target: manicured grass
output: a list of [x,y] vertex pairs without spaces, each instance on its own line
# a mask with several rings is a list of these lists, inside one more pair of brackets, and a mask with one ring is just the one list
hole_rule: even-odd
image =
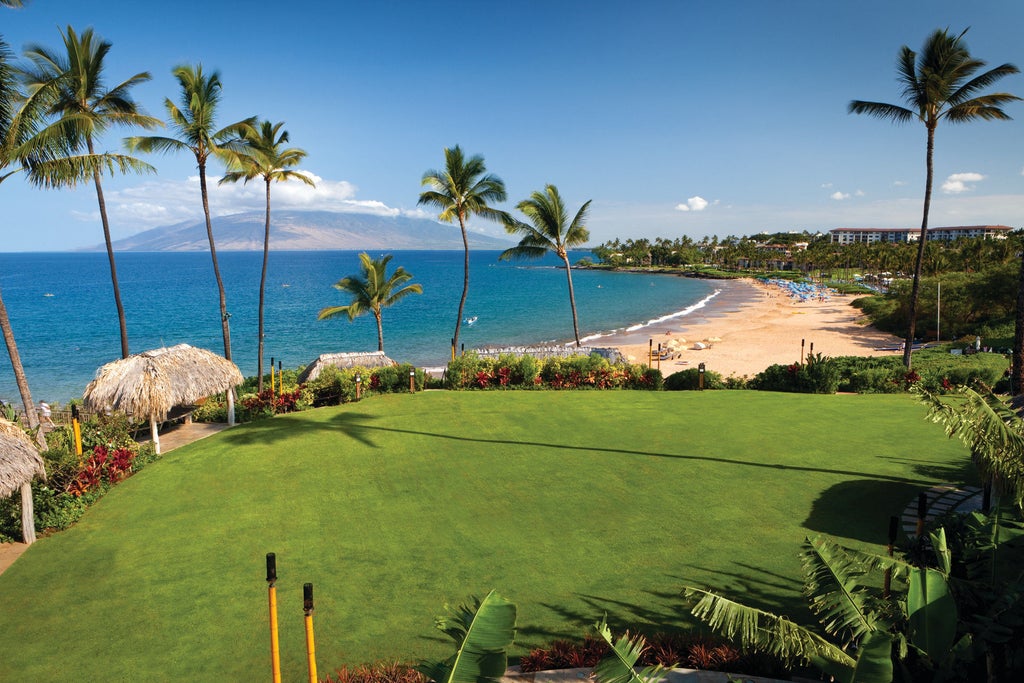
[[803,536],[824,532],[859,546],[883,541],[888,520],[928,485],[974,480],[965,451],[924,418],[924,408],[907,396],[816,396],[739,392],[429,392],[381,397],[239,427],[178,450],[116,488],[72,530],[39,541],[0,578],[0,680],[252,680],[266,677],[269,667],[264,555],[277,553],[282,652],[286,681],[305,675],[302,583],[315,583],[317,657],[322,675],[337,665],[387,659],[409,661],[446,655],[451,647],[432,627],[442,606],[496,589],[519,604],[519,648],[582,634],[606,612],[614,625],[668,630],[687,623],[678,594],[683,584],[710,585],[762,606],[804,619],[798,552]]

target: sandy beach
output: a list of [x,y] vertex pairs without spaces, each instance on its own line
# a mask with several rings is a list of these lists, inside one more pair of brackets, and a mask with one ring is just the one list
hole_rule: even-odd
[[[637,362],[645,362],[651,340],[654,348],[673,346],[677,357],[659,362],[662,373],[667,375],[703,362],[706,368],[724,376],[752,376],[770,365],[796,363],[801,357],[801,340],[804,354],[811,352],[832,356],[856,355],[863,356],[896,355],[896,351],[875,351],[876,347],[898,346],[903,340],[867,325],[862,314],[850,305],[855,296],[832,295],[829,300],[796,301],[776,288],[749,279],[721,282],[722,292],[704,308],[677,319],[646,328],[639,333],[617,335],[601,340],[602,344],[619,348],[623,354]],[[698,342],[709,348],[695,348]]]

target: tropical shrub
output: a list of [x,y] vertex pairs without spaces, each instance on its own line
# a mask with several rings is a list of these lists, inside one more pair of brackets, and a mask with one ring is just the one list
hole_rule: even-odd
[[805,364],[779,365],[770,366],[749,381],[748,387],[755,390],[823,394],[831,394],[836,392],[840,381],[839,366],[831,359],[820,354],[808,355]]
[[[669,391],[696,390],[700,389],[700,373],[698,368],[687,368],[668,376],[664,380],[664,389]],[[719,372],[705,371],[704,376],[704,389],[723,389],[728,387]]]
[[408,665],[396,662],[379,662],[371,665],[344,666],[340,667],[333,676],[329,675],[323,679],[323,683],[428,683],[428,678]]
[[452,389],[521,389],[534,388],[557,389],[606,389],[617,388],[640,389],[661,389],[663,381],[660,371],[639,365],[613,364],[598,354],[552,357],[541,360],[525,355],[503,354],[496,358],[481,358],[472,351],[453,360],[447,367],[445,386]]

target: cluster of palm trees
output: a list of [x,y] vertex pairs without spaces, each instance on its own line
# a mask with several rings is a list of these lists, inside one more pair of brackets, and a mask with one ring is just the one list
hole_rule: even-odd
[[520,221],[507,212],[494,208],[490,202],[504,202],[507,196],[503,180],[488,172],[482,156],[476,155],[466,158],[459,145],[445,149],[445,167],[441,170],[430,169],[422,175],[421,185],[429,188],[420,194],[418,204],[440,209],[438,219],[450,223],[458,222],[464,245],[464,281],[451,346],[452,356],[456,352],[469,284],[469,249],[466,225],[472,215],[501,223],[510,234],[523,236],[518,245],[503,252],[499,259],[538,258],[551,251],[562,259],[566,270],[576,346],[581,346],[571,275],[571,268],[566,251],[586,243],[590,239],[585,223],[590,201],[586,201],[571,220],[556,186],[548,183],[543,191],[535,191],[529,198],[518,203],[516,208],[526,216],[527,222]]
[[[166,124],[146,114],[132,97],[133,87],[151,79],[149,72],[140,72],[109,88],[105,82],[105,60],[112,46],[89,29],[78,33],[70,26],[61,31],[62,49],[54,50],[36,44],[26,47],[24,64],[14,64],[10,49],[0,40],[0,183],[21,170],[30,184],[46,188],[72,187],[91,182],[96,192],[118,318],[122,358],[130,355],[125,311],[122,304],[102,182],[104,174],[156,172],[152,166],[127,153],[100,150],[102,136],[112,128],[153,130]],[[194,155],[199,172],[201,198],[218,294],[225,358],[231,361],[230,318],[216,253],[207,192],[207,166],[212,156],[227,168],[221,182],[247,181],[259,178],[266,182],[266,223],[259,303],[259,376],[262,385],[264,294],[269,246],[271,182],[297,179],[312,185],[310,177],[291,169],[305,158],[304,150],[285,147],[289,137],[283,126],[252,117],[218,128],[215,122],[223,88],[218,71],[204,72],[202,64],[176,66],[172,72],[180,87],[178,103],[166,98],[167,125],[172,136],[136,135],[122,140],[127,152],[188,152]],[[0,299],[0,319],[30,426],[38,424],[5,309]],[[0,0],[0,5],[21,6],[14,0]],[[230,418],[233,397],[228,395]]]

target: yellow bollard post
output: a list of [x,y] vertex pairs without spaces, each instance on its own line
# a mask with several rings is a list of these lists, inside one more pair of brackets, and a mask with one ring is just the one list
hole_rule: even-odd
[[276,557],[274,553],[268,553],[266,556],[270,622],[271,646],[272,679],[274,683],[281,683],[280,660],[278,622],[276,590],[277,575],[276,570]]
[[83,452],[81,433],[81,427],[79,419],[79,414],[77,405],[71,405],[72,415],[72,422],[76,456],[82,456]]
[[318,683],[315,656],[315,650],[313,624],[312,614],[314,609],[313,600],[313,583],[306,583],[303,588],[304,598],[304,606],[305,624],[309,678],[309,683]]
[[270,368],[271,395],[274,396],[275,394],[275,380],[274,363],[274,359],[275,358],[271,357]]
[[283,394],[283,371],[282,367],[283,363],[279,359],[278,364],[278,394],[279,396]]

